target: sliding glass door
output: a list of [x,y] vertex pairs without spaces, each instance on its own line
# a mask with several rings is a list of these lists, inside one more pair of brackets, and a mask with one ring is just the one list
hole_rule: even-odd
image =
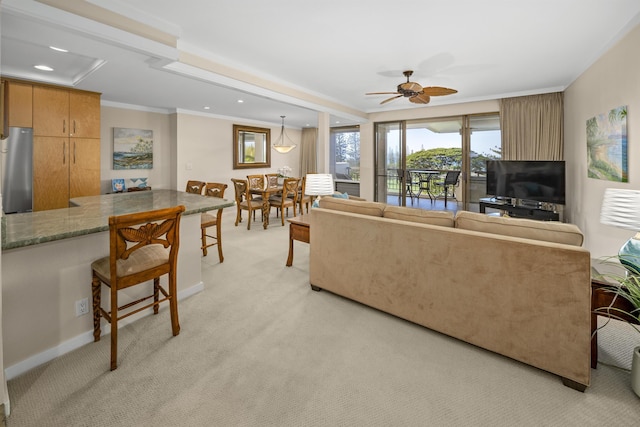
[[477,210],[478,199],[484,196],[485,180],[485,162],[487,158],[500,158],[500,145],[499,114],[462,116],[379,123],[375,124],[376,148],[376,200],[397,205],[439,210]]

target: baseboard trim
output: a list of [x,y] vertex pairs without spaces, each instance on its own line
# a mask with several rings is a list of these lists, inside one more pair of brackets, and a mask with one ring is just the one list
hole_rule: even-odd
[[[54,347],[32,356],[5,369],[5,377],[7,381],[17,377],[22,374],[27,372],[32,369],[76,349],[94,341],[92,330],[81,334]],[[197,284],[178,292],[178,301],[192,296],[204,290],[204,284],[202,281]],[[149,315],[152,313],[152,308],[135,314],[119,322],[118,329]],[[109,328],[104,328],[102,332],[102,337],[110,333]]]

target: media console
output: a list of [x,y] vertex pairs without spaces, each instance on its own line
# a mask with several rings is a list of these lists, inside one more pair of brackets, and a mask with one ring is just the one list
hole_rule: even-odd
[[549,221],[559,221],[559,214],[553,211],[524,205],[514,205],[509,202],[492,198],[479,198],[479,209],[480,213],[485,213],[486,208],[491,208],[506,211],[511,217],[524,218]]

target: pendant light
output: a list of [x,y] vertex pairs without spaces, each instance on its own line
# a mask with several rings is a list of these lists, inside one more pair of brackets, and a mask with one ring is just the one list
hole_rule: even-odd
[[288,136],[285,131],[284,123],[285,115],[281,116],[282,121],[281,132],[276,142],[272,145],[273,149],[280,153],[287,153],[297,146],[293,142]]

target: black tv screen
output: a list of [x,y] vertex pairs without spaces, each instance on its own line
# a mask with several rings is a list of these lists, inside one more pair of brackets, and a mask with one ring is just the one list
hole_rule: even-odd
[[565,205],[565,161],[521,161],[487,160],[486,194],[498,197],[512,198]]

